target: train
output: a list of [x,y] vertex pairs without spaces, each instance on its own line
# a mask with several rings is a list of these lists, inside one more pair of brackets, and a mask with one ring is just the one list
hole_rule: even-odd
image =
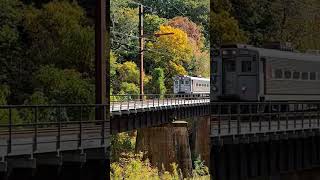
[[210,76],[211,80],[210,89],[211,101],[246,101],[253,102],[276,101],[311,101],[320,100],[320,55],[314,54],[295,52],[287,48],[281,48],[284,46],[260,47],[256,47],[244,44],[228,44],[222,45],[215,55],[211,60],[211,69]]
[[188,76],[184,75],[186,76],[177,76],[173,77],[173,83],[174,81],[173,90],[174,94],[209,94],[210,92],[210,79],[208,78],[196,77]]

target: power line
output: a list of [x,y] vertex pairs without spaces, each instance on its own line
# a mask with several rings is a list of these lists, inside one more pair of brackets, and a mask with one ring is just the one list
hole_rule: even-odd
[[[117,34],[124,35],[125,36],[132,37],[136,39],[139,39],[139,36],[133,35],[131,35],[123,33],[116,31],[111,31],[112,33]],[[151,41],[154,41],[154,39],[144,37],[144,39]]]
[[185,17],[187,16],[181,11],[173,4],[169,1],[171,0],[166,1],[170,3],[168,4],[170,4],[180,13]]
[[[157,53],[163,55],[169,56],[173,58],[175,57],[171,55],[170,54],[157,51],[145,48],[145,49],[143,50],[152,52]],[[139,48],[141,47],[133,45],[127,44],[123,44],[122,42],[114,40],[111,41],[121,44],[119,45],[134,47]]]

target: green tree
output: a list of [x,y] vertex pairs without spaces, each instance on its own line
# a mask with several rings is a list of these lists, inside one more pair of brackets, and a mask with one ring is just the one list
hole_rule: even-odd
[[223,11],[219,13],[211,12],[210,14],[211,18],[210,25],[210,33],[211,47],[215,48],[220,46],[221,44],[226,43],[238,43],[242,42],[243,43],[247,42],[247,38],[245,34],[239,27],[238,21],[234,18],[227,12]]
[[[132,83],[125,82],[121,83],[121,88],[119,94],[125,94],[136,95],[141,93],[139,93],[140,91],[137,85],[133,83]],[[130,98],[132,98],[131,96]]]
[[42,66],[35,74],[35,87],[43,91],[48,98],[49,103],[66,104],[89,104],[93,103],[94,95],[94,89],[89,79],[84,78],[80,73],[74,70],[70,69],[61,70],[52,66]]
[[161,67],[165,72],[165,78],[166,82],[165,82],[167,89],[172,89],[172,82],[171,78],[176,75],[186,75],[187,73],[186,68],[187,70],[188,65],[191,61],[193,55],[191,42],[188,38],[187,34],[183,31],[179,29],[168,26],[160,26],[160,30],[156,33],[175,33],[172,35],[158,37],[154,43],[150,43],[146,46],[150,51],[146,52],[147,59],[151,61],[150,64],[154,64],[152,68]]
[[112,35],[111,48],[114,52],[120,55],[119,60],[119,62],[123,62],[126,59],[132,59],[136,57],[138,52],[137,50],[138,42],[137,38],[138,34],[138,21],[139,23],[138,9],[136,8],[125,7],[119,6],[121,7],[117,6],[111,12],[111,18],[112,24],[111,31]]
[[68,68],[77,70],[82,73],[91,73],[93,76],[94,44],[94,32],[92,27],[88,25],[88,22],[83,9],[73,1],[73,3],[64,0],[62,1],[54,1],[44,5],[42,9],[36,9],[30,6],[25,11],[24,25],[29,38],[31,42],[30,49],[30,56],[37,61],[38,66],[41,64],[54,64],[56,67],[64,69]]
[[230,0],[233,6],[233,7],[230,13],[238,20],[240,28],[248,32],[249,44],[260,45],[268,39],[271,33],[275,31],[277,27],[276,23],[277,21],[272,11],[272,7],[271,0],[262,1],[248,0]]
[[30,83],[31,79],[29,75],[33,69],[34,63],[26,58],[26,53],[25,51],[27,46],[26,41],[23,36],[23,29],[22,25],[23,13],[24,5],[20,1],[16,0],[0,0],[0,46],[0,84],[6,84],[11,88],[11,93],[8,98],[8,103],[13,104],[19,104],[23,103],[23,99],[28,96],[28,93],[32,93],[32,87],[30,87]]
[[[10,94],[10,90],[8,86],[4,85],[0,85],[0,106],[3,105],[7,105],[7,99]],[[9,119],[10,115],[9,109],[0,109],[0,124],[5,125],[7,125],[10,121]],[[12,108],[10,109],[11,113],[11,122],[14,124],[19,123],[21,123],[21,120],[18,113],[17,109]]]
[[208,33],[209,27],[208,25],[209,19],[208,17],[210,9],[209,10],[210,4],[210,0],[196,0],[198,1],[192,0],[165,0],[161,1],[147,0],[141,0],[144,4],[152,8],[159,16],[167,19],[171,19],[177,16],[183,16],[187,17],[193,21],[194,22],[204,27],[204,31],[205,37],[209,38],[209,34]]
[[169,21],[165,18],[162,18],[157,15],[153,14],[146,14],[144,18],[144,33],[150,35],[154,34],[155,32],[159,30],[160,26],[168,22]]
[[137,66],[134,62],[130,61],[128,61],[121,64],[118,67],[118,73],[120,82],[125,82],[137,84],[139,83],[139,78],[140,74],[139,70]]
[[164,76],[164,72],[162,68],[155,68],[152,73],[152,78],[149,84],[149,88],[152,94],[159,94],[164,95],[166,93],[165,80]]

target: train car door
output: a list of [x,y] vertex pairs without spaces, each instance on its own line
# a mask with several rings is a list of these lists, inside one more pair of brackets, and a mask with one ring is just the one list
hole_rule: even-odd
[[236,95],[237,85],[237,78],[236,63],[235,59],[223,59],[223,75],[224,73],[223,79],[223,83],[224,87],[223,90],[223,94],[228,95]]
[[256,55],[249,55],[245,56],[241,56],[237,58],[237,62],[239,63],[238,70],[238,91],[239,97],[243,100],[256,101],[257,99],[259,85],[258,82],[258,61],[256,57]]

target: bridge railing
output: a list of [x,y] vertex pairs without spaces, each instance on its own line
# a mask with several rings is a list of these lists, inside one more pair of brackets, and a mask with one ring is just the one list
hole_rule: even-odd
[[63,149],[63,145],[68,142],[75,144],[76,148],[80,149],[84,147],[83,145],[89,141],[100,142],[97,144],[103,146],[106,144],[105,140],[110,132],[109,121],[106,117],[106,112],[98,119],[95,118],[95,112],[105,112],[109,106],[105,105],[23,105],[19,106],[9,105],[0,105],[0,154],[9,154],[14,151],[14,147],[20,147],[32,145],[32,151],[37,152],[39,146],[54,144],[55,150]]
[[128,94],[124,95],[113,95],[111,96],[110,107],[111,111],[120,111],[124,110],[135,109],[152,108],[166,106],[174,105],[189,104],[200,103],[209,102],[210,98],[210,94],[206,93],[206,94],[202,93],[200,94],[147,94],[143,95],[143,98],[141,98],[141,95]]
[[285,132],[290,131],[320,129],[320,102],[222,102],[224,103],[214,102],[211,105],[211,135],[216,136],[251,134],[274,132]]

